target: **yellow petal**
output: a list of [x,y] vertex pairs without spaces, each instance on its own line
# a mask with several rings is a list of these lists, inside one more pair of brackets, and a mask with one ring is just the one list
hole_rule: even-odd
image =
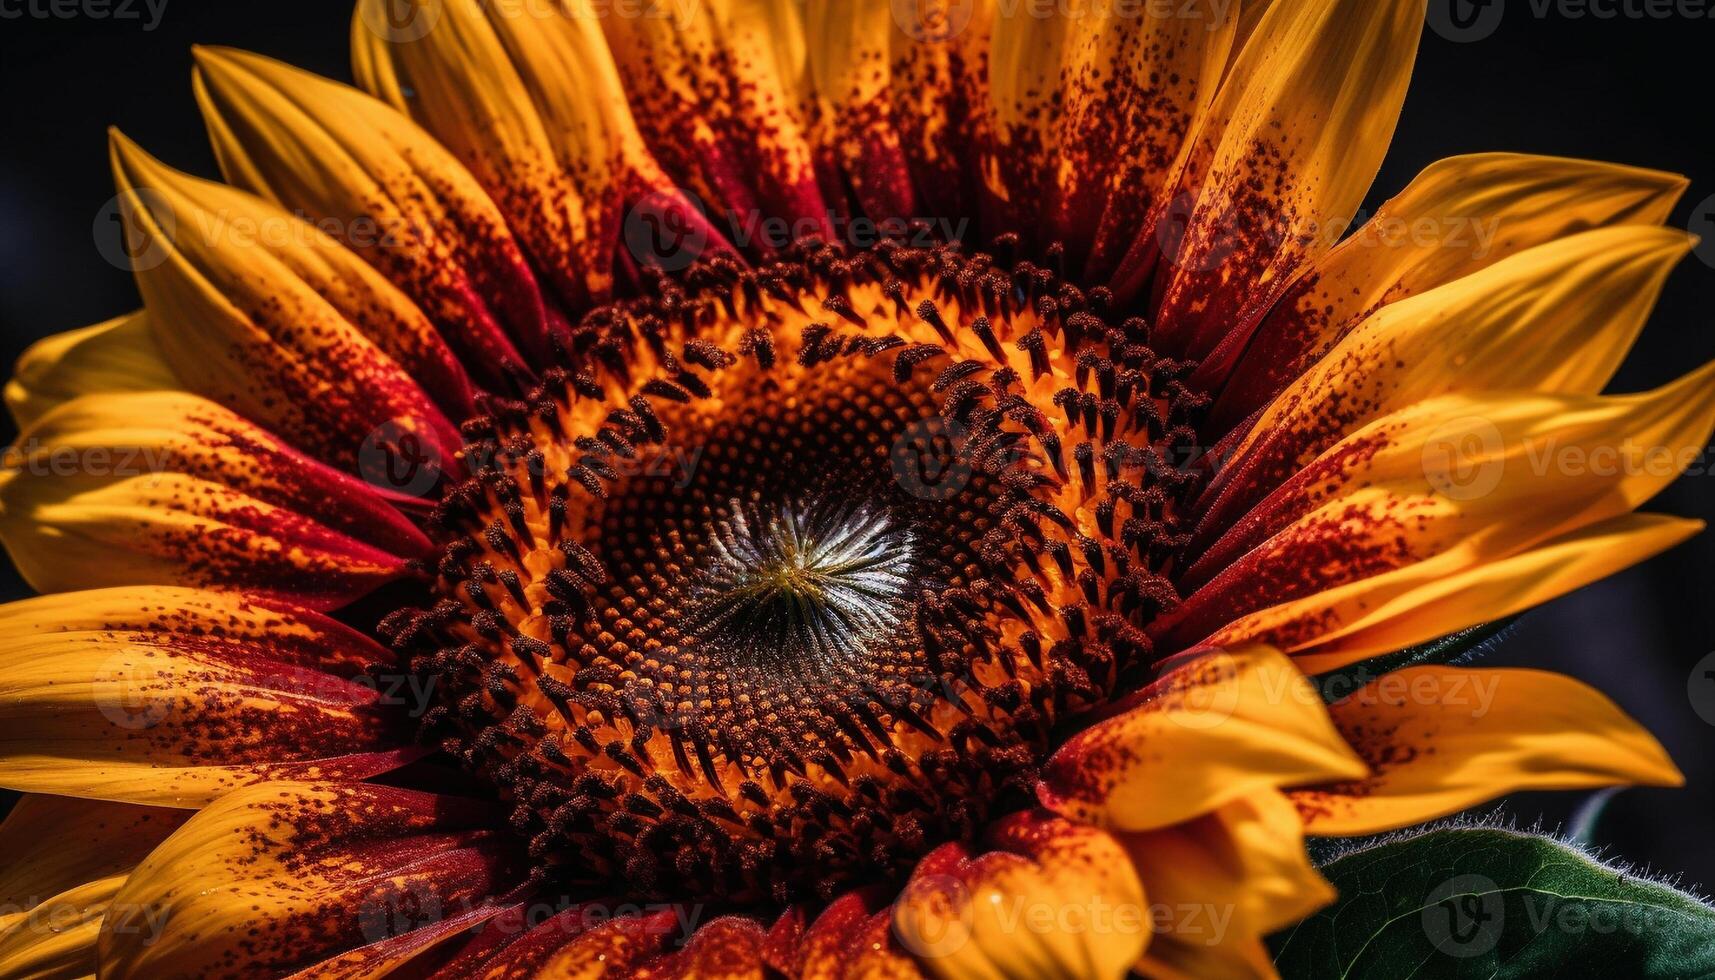
[[20,356],[13,375],[4,388],[4,399],[20,429],[26,428],[55,406],[79,396],[99,392],[171,390],[181,387],[154,341],[141,310],[102,323],[48,337],[33,344]]
[[1143,964],[1144,972],[1196,977],[1249,977],[1274,975],[1261,942],[1263,937],[1312,913],[1332,901],[1336,894],[1311,863],[1305,847],[1303,825],[1295,807],[1279,792],[1269,791],[1234,801],[1205,816],[1185,824],[1121,837],[1156,908],[1169,913],[1159,920]]
[[1277,485],[1347,434],[1392,411],[1441,394],[1505,389],[1594,395],[1606,385],[1640,331],[1669,272],[1689,250],[1693,241],[1682,231],[1638,225],[1595,230],[1530,249],[1456,281],[1383,307],[1363,322],[1266,408],[1233,454],[1244,462],[1225,478],[1230,482],[1205,520],[1226,522],[1260,492]]
[[1156,203],[1186,140],[1213,102],[1239,16],[1236,4],[1194,0],[1188,3],[1144,5],[1138,10],[1097,3],[1073,12],[1063,7],[1047,16],[1003,5],[994,22],[990,59],[990,97],[994,112],[996,193],[1010,204],[1012,226],[1021,228],[1041,244],[1064,242],[1071,262],[1091,261],[1090,279],[1109,274],[1143,227],[1151,206]]
[[1412,825],[1464,809],[1501,795],[1523,790],[1584,789],[1623,784],[1678,786],[1684,780],[1658,743],[1602,694],[1570,678],[1546,672],[1517,669],[1475,669],[1431,666],[1405,669],[1378,679],[1330,708],[1335,722],[1371,767],[1371,776],[1353,783],[1301,790],[1291,794],[1313,835],[1342,836],[1375,833]]
[[1025,811],[1002,820],[987,835],[992,850],[970,857],[961,844],[949,845],[925,857],[895,904],[893,923],[898,940],[928,974],[942,978],[1011,977],[1117,978],[1125,976],[1149,942],[1150,922],[1144,889],[1122,846],[1109,833],[1054,817]]
[[469,390],[460,368],[420,311],[382,277],[323,232],[299,218],[247,194],[170,170],[119,134],[112,135],[112,158],[131,250],[142,258],[134,266],[153,334],[166,359],[188,388],[259,422],[328,461],[351,464],[364,440],[389,422],[420,433],[448,458],[460,440],[427,391],[457,415],[469,403]]
[[[1388,588],[1389,598],[1376,604],[1358,596],[1325,595],[1324,606],[1334,608],[1339,625],[1289,653],[1307,674],[1331,671],[1368,657],[1409,648],[1467,628],[1504,619],[1608,576],[1677,545],[1703,530],[1704,522],[1651,514],[1630,514],[1597,523],[1556,538],[1511,557],[1448,571],[1463,563],[1440,557],[1387,574],[1415,584],[1406,592]],[[1237,624],[1224,635],[1266,640],[1270,634],[1249,624]],[[1371,588],[1364,591],[1380,595],[1384,590]]]
[[[1675,479],[1706,445],[1715,420],[1715,363],[1655,391],[1628,396],[1452,395],[1424,402],[1371,424],[1345,440],[1255,508],[1245,521],[1203,553],[1184,579],[1192,590],[1185,602],[1150,628],[1157,637],[1173,644],[1217,638],[1226,643],[1265,637],[1283,649],[1298,650],[1317,638],[1339,636],[1345,627],[1433,577],[1451,576],[1517,555],[1561,536],[1631,512]],[[1434,558],[1438,563],[1418,572],[1388,575]]]
[[315,614],[248,597],[158,589],[129,589],[51,597],[12,604],[0,616],[0,787],[174,807],[197,807],[237,785],[316,774],[363,777],[395,768],[422,754],[412,747],[406,700],[351,678],[370,664],[387,661],[387,653],[367,638]]
[[705,228],[700,213],[673,188],[646,149],[632,117],[593,0],[499,7],[472,0],[359,0],[352,27],[354,73],[361,86],[420,123],[465,164],[488,191],[565,305],[576,313],[610,295],[622,220],[629,207],[648,195],[650,208]]
[[1449,158],[1431,165],[1352,236],[1305,268],[1276,307],[1262,320],[1214,409],[1213,424],[1227,427],[1250,415],[1321,358],[1356,324],[1386,305],[1454,281],[1525,250],[1596,227],[1661,224],[1689,182],[1683,176],[1599,162],[1508,153],[1487,153]]
[[490,382],[501,380],[509,366],[522,364],[520,349],[539,356],[547,350],[547,314],[534,278],[501,213],[469,172],[427,133],[391,107],[362,92],[264,57],[229,48],[196,48],[195,91],[225,176],[232,183],[312,220],[418,302],[448,342]]
[[[278,783],[234,791],[199,812],[148,857],[117,893],[115,907],[128,910],[170,908],[172,913],[154,936],[139,935],[127,916],[110,917],[99,943],[103,975],[118,978],[232,975],[284,975],[366,947],[398,948],[398,941],[423,930],[444,938],[497,911],[488,896],[517,882],[501,858],[507,844],[495,836],[496,814],[469,801],[356,783]],[[369,964],[372,973],[385,973],[391,956]],[[416,951],[406,942],[405,958]]]
[[1332,726],[1318,694],[1290,660],[1268,647],[1206,652],[1177,667],[1138,697],[1136,705],[1071,737],[1046,764],[1037,792],[1042,804],[1061,814],[1100,826],[1139,831],[1172,826],[1213,811],[1230,802],[1276,788],[1357,776],[1364,768]]
[[[1163,248],[1158,235],[1146,234],[1138,249],[1163,251],[1156,278],[1159,301],[1154,336],[1167,349],[1200,357],[1215,348],[1225,334],[1267,311],[1299,264],[1333,246],[1334,233],[1350,222],[1375,175],[1398,120],[1424,19],[1424,0],[1278,0],[1262,16],[1190,146],[1177,187],[1182,199],[1168,205],[1183,210],[1184,236]],[[1117,285],[1122,296],[1135,293],[1145,268],[1122,267]],[[1166,227],[1165,219],[1144,228]]]
[[20,800],[0,827],[0,854],[6,855],[5,867],[0,867],[0,975],[19,978],[92,976],[96,969],[95,941],[111,898],[134,867],[188,816],[180,811],[29,794]]

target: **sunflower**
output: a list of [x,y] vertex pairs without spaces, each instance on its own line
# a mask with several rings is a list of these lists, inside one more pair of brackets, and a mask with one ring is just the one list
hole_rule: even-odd
[[1706,443],[1715,413],[1715,365],[1641,395],[1601,395],[1689,238],[1660,226],[1686,183],[1674,175],[1584,161],[1489,153],[1438,162],[1347,236],[1397,120],[1424,18],[1423,0],[1305,0],[1043,5],[710,0],[690,5],[361,0],[350,32],[357,89],[239,50],[198,49],[193,83],[226,183],[175,172],[115,132],[111,160],[143,310],[32,347],[5,394],[23,430],[0,487],[0,538],[40,596],[0,608],[0,785],[27,793],[0,831],[0,972],[7,976],[1077,976],[1271,975],[1263,938],[1334,899],[1305,842],[1412,826],[1515,790],[1679,782],[1660,746],[1597,691],[1550,673],[1437,665],[1352,674],[1373,658],[1502,620],[1685,540],[1696,522],[1635,512]]

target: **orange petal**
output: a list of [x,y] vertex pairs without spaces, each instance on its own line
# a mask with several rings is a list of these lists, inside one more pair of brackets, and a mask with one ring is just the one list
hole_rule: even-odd
[[110,917],[99,944],[103,975],[119,978],[172,976],[281,975],[424,928],[439,932],[495,905],[488,897],[513,882],[505,843],[490,829],[499,818],[486,807],[453,798],[354,783],[282,783],[237,790],[199,812],[148,857],[119,891],[114,906],[128,910],[172,910],[153,936],[139,935],[131,916]]
[[1233,454],[1240,462],[1219,477],[1209,495],[1219,495],[1201,519],[1205,528],[1219,527],[1347,434],[1388,413],[1440,394],[1510,389],[1592,395],[1602,390],[1635,340],[1670,270],[1689,250],[1693,241],[1682,231],[1637,225],[1595,230],[1530,249],[1456,281],[1384,307],[1348,334],[1332,351],[1268,405]]
[[987,834],[991,850],[973,857],[959,844],[945,845],[922,860],[895,906],[893,925],[900,944],[916,958],[924,971],[937,977],[1124,977],[1149,943],[1150,924],[1144,889],[1122,846],[1104,831],[1041,813],[1023,812],[1001,820]]
[[667,173],[730,218],[737,244],[756,253],[784,246],[795,236],[776,232],[777,226],[830,235],[807,127],[807,71],[801,5],[792,0],[709,0],[646,16],[606,16],[601,21],[640,132]]
[[1015,226],[1042,244],[1064,242],[1074,269],[1090,260],[1089,279],[1108,275],[1134,241],[1160,195],[1187,138],[1212,104],[1238,20],[1237,5],[1213,0],[1144,5],[1137,10],[1096,3],[1074,11],[1060,6],[1047,16],[1003,5],[994,22],[989,67],[996,142],[993,167]]
[[501,212],[466,169],[423,130],[393,108],[360,91],[261,56],[231,49],[197,47],[194,87],[225,176],[233,184],[310,218],[415,300],[466,363],[483,366],[483,379],[492,385],[505,380],[507,369],[523,365],[520,349],[538,357],[547,350],[548,316],[534,277]]
[[0,783],[7,788],[176,807],[196,807],[237,786],[276,779],[318,775],[363,777],[398,767],[416,756],[406,711],[411,694],[352,679],[369,665],[391,659],[376,643],[314,613],[236,595],[173,589],[119,589],[39,598],[11,604],[0,615]]
[[85,394],[133,391],[170,390],[181,388],[151,335],[141,310],[99,324],[50,336],[31,345],[18,359],[12,378],[5,384],[4,400],[20,430],[28,427],[50,410],[67,401]]
[[28,795],[21,799],[0,826],[0,853],[6,854],[6,866],[0,869],[0,974],[9,977],[68,977],[92,975],[96,969],[95,943],[112,897],[135,866],[188,817],[185,812],[52,796]]
[[1628,784],[1678,786],[1683,779],[1658,743],[1602,694],[1572,679],[1552,673],[1519,669],[1470,669],[1428,665],[1388,674],[1329,708],[1337,726],[1372,768],[1368,778],[1345,784],[1304,789],[1290,795],[1303,813],[1309,833],[1330,836],[1370,834],[1421,823],[1509,793],[1525,790],[1582,789]]
[[[1211,423],[1218,429],[1229,428],[1266,403],[1321,358],[1356,325],[1382,307],[1471,274],[1519,252],[1596,227],[1661,224],[1688,183],[1682,176],[1599,162],[1506,153],[1487,153],[1449,158],[1429,166],[1361,228],[1331,252],[1312,261],[1259,326],[1214,407]],[[1224,349],[1215,359],[1225,371],[1238,351]]]
[[636,204],[641,216],[696,235],[695,251],[725,247],[697,209],[673,187],[648,152],[632,117],[592,0],[501,7],[472,0],[359,0],[351,32],[354,74],[361,86],[420,123],[463,162],[487,190],[569,312],[578,313],[610,296],[624,216]]
[[116,132],[112,139],[112,159],[138,284],[149,310],[152,332],[168,363],[189,388],[265,425],[329,462],[351,464],[364,440],[389,422],[422,434],[446,459],[459,444],[458,435],[429,395],[454,414],[468,412],[470,393],[461,369],[423,314],[380,275],[314,226],[253,196],[170,170]]
[[[1169,229],[1183,222],[1183,234],[1144,235],[1132,255],[1162,251],[1155,287],[1159,298],[1154,337],[1164,348],[1202,358],[1227,334],[1261,316],[1286,287],[1290,274],[1305,260],[1328,250],[1359,207],[1387,149],[1402,105],[1424,19],[1425,0],[1277,0],[1260,19],[1192,142],[1175,186],[1178,197],[1157,208],[1158,219],[1143,227]],[[1122,265],[1115,283],[1121,296],[1134,294],[1145,270],[1142,260]]]
[[1152,830],[1178,824],[1215,810],[1232,801],[1275,788],[1358,777],[1364,770],[1328,719],[1320,697],[1295,665],[1280,653],[1262,646],[1230,651],[1208,651],[1176,667],[1137,697],[1135,706],[1069,738],[1046,764],[1037,793],[1043,805],[1078,820],[1121,830]]
[[1195,821],[1155,831],[1121,836],[1155,907],[1170,913],[1156,921],[1156,931],[1143,963],[1143,973],[1190,977],[1250,977],[1274,975],[1262,943],[1263,937],[1312,913],[1335,899],[1335,891],[1313,867],[1305,847],[1303,826],[1295,807],[1279,792],[1267,791],[1231,802]]
[[1715,363],[1651,393],[1610,397],[1500,394],[1438,397],[1378,421],[1345,440],[1263,502],[1187,571],[1188,599],[1150,630],[1171,644],[1264,635],[1288,650],[1321,636],[1337,634],[1355,612],[1371,610],[1423,581],[1423,576],[1386,574],[1446,555],[1426,573],[1444,577],[1508,557],[1590,525],[1629,513],[1675,479],[1706,445],[1715,419]]

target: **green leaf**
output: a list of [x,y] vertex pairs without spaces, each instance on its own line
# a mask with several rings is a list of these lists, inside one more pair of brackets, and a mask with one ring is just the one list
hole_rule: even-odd
[[1516,616],[1501,619],[1492,623],[1466,629],[1413,648],[1364,660],[1311,678],[1325,700],[1331,703],[1347,696],[1381,676],[1404,668],[1429,664],[1457,664],[1472,661],[1499,641],[1517,620]]
[[1321,870],[1341,893],[1337,903],[1270,940],[1279,972],[1287,978],[1480,978],[1501,977],[1682,978],[1715,976],[1715,908],[1663,884],[1632,876],[1552,839],[1493,828],[1449,828],[1396,839],[1339,858]]

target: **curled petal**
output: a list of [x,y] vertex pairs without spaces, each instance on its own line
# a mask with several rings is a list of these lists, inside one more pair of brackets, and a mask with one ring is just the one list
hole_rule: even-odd
[[924,857],[896,903],[892,922],[899,942],[929,975],[948,978],[1017,976],[1082,978],[1126,976],[1150,940],[1145,891],[1121,844],[1104,831],[1038,812],[1023,812],[1001,820],[988,832],[986,852],[972,855],[960,844],[948,844]]
[[1386,675],[1330,707],[1336,725],[1372,768],[1369,777],[1351,783],[1302,789],[1291,794],[1313,835],[1350,836],[1381,832],[1427,821],[1508,793],[1525,790],[1580,789],[1629,784],[1678,786],[1683,778],[1657,742],[1602,694],[1575,680],[1552,673],[1519,669],[1474,669],[1426,665]]
[[1229,803],[1209,814],[1184,824],[1143,833],[1120,835],[1156,908],[1172,913],[1157,921],[1155,934],[1145,956],[1142,971],[1150,975],[1197,977],[1264,977],[1274,975],[1262,937],[1294,923],[1334,900],[1334,888],[1316,871],[1305,848],[1303,824],[1293,804],[1279,792],[1267,791]]
[[524,362],[521,351],[540,357],[547,349],[548,315],[534,277],[500,211],[462,164],[423,130],[393,108],[360,91],[261,56],[226,48],[197,48],[195,90],[224,173],[231,183],[311,218],[416,301],[456,351],[485,370],[481,378],[492,386]]
[[1068,817],[1120,830],[1143,831],[1172,826],[1213,811],[1234,800],[1281,787],[1359,777],[1364,767],[1330,723],[1319,695],[1291,661],[1268,647],[1204,652],[1179,665],[1135,698],[1135,705],[1071,737],[1046,763],[1037,794],[1043,805]]
[[172,912],[154,936],[140,936],[128,917],[110,917],[98,947],[104,976],[133,977],[286,974],[423,929],[439,932],[449,920],[464,924],[471,914],[497,907],[489,897],[508,886],[516,869],[508,864],[507,846],[489,828],[497,818],[487,807],[454,798],[355,783],[283,783],[237,790],[197,813],[142,864],[120,890],[114,904],[131,916],[168,909]]

